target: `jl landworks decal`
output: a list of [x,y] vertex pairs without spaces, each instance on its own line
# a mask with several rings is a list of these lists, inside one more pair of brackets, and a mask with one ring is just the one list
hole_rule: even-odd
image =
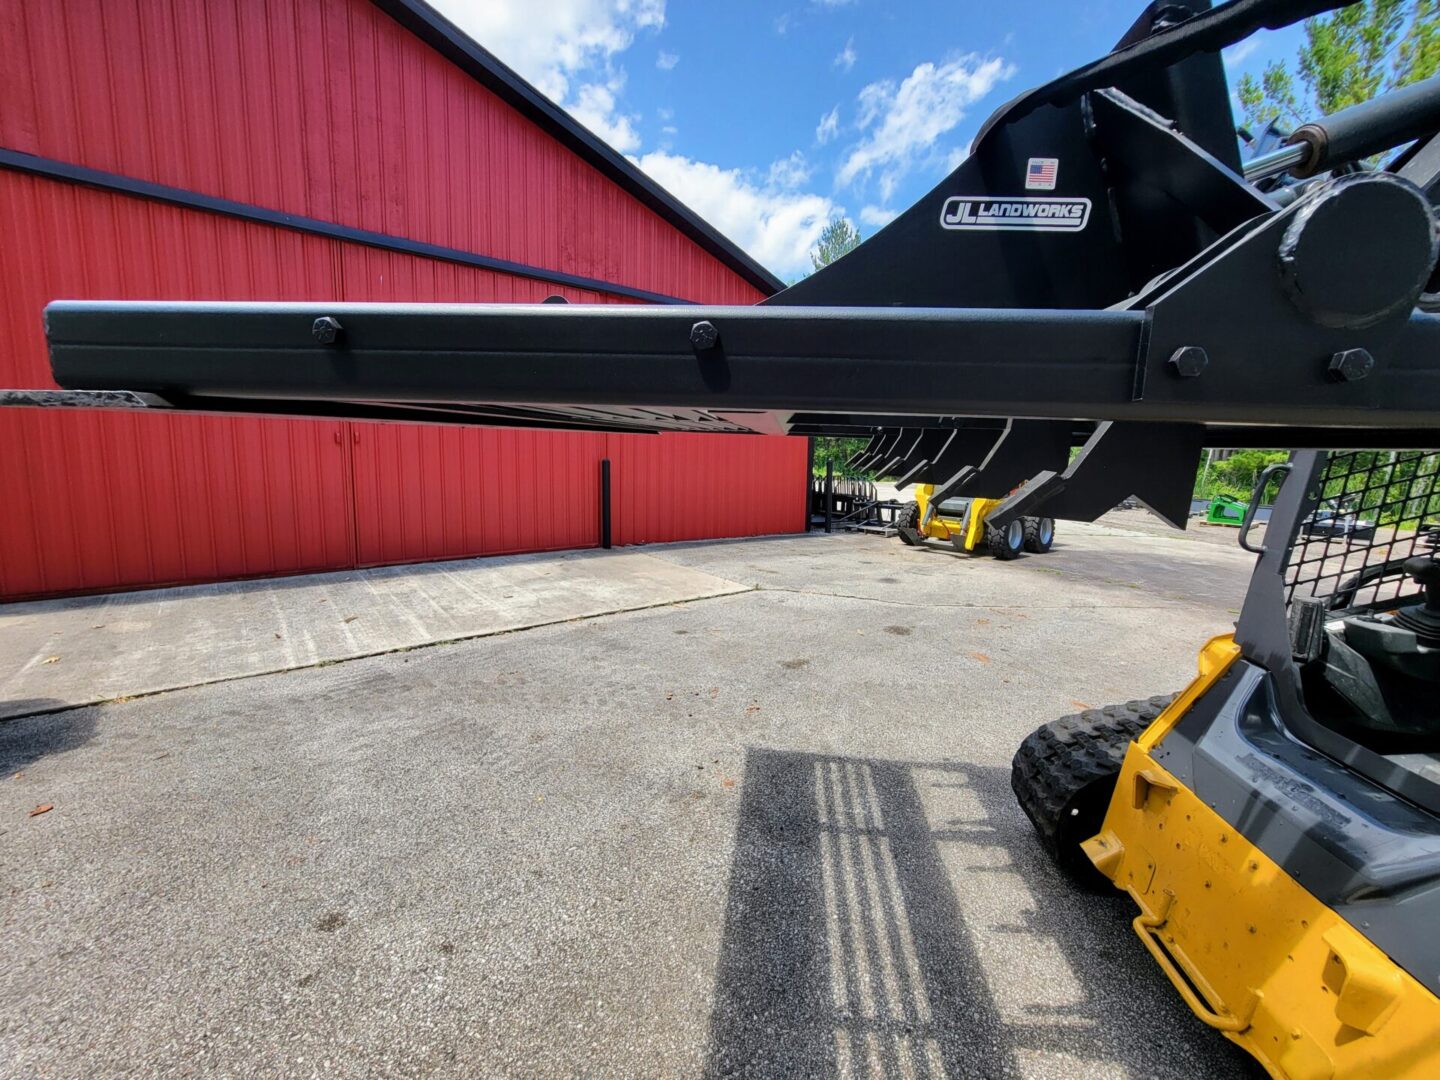
[[980,196],[951,196],[943,204],[940,221],[943,228],[954,230],[1016,230],[1074,232],[1082,231],[1088,222],[1091,205],[1089,198],[1030,197],[992,198]]

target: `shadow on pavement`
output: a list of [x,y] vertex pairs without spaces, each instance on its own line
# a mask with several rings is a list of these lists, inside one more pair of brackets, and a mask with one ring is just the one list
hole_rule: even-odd
[[[1078,892],[1055,876],[1014,805],[1007,770],[949,763],[911,763],[752,749],[747,754],[711,1023],[708,1075],[784,1076],[982,1077],[1022,1075],[1037,1057],[1058,1055],[1048,1066],[1087,1062],[1153,1076],[1256,1076],[1247,1057],[1192,1018],[1130,935],[1128,901]],[[1167,1024],[1163,1050],[1145,1035],[1159,1023]]]
[[10,775],[51,754],[68,751],[84,745],[95,734],[96,710],[73,707],[54,699],[28,699],[0,703],[0,710],[9,715],[0,718],[0,778]]

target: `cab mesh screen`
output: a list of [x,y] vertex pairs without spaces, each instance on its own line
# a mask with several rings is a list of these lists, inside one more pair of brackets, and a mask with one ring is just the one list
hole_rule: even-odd
[[1331,453],[1322,470],[1323,495],[1316,511],[1302,523],[1289,558],[1286,575],[1286,601],[1311,598],[1323,601],[1334,611],[1373,607],[1418,597],[1421,589],[1403,573],[1403,562],[1416,556],[1440,557],[1440,451],[1351,451]]

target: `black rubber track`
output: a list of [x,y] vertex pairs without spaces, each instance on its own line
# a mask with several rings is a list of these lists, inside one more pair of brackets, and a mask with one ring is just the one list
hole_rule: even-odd
[[1068,715],[1040,727],[1023,741],[1012,762],[1012,787],[1020,805],[1035,828],[1039,841],[1062,870],[1079,884],[1097,890],[1111,885],[1091,864],[1079,844],[1100,830],[1129,744],[1169,705],[1176,695],[1163,695]]

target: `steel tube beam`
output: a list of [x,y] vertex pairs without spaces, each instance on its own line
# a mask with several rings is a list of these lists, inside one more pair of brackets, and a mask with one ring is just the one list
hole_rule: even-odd
[[[1048,393],[1068,404],[1127,397],[1143,316],[1135,312],[852,308],[693,307],[682,310],[612,305],[369,305],[61,302],[46,308],[52,363],[59,384],[72,389],[121,389],[203,397],[450,403],[764,409],[937,414],[946,400],[968,407],[974,397],[1008,417],[1032,404],[1016,377],[1022,371],[1045,378]],[[691,343],[692,325],[708,321],[720,331],[715,348],[697,350]],[[317,344],[310,328],[327,316],[342,326],[335,345]]]
[[[1354,393],[1317,394],[1309,385],[1261,376],[1274,359],[1241,378],[1206,374],[1204,403],[1166,392],[1135,397],[1136,362],[1144,357],[1145,312],[1117,310],[698,307],[683,310],[613,306],[223,304],[65,301],[46,308],[53,368],[60,384],[71,389],[121,389],[184,398],[187,407],[202,407],[206,397],[257,401],[521,404],[558,416],[628,418],[654,426],[672,410],[674,428],[723,430],[726,413],[786,424],[795,411],[1133,420],[1362,428],[1440,427],[1440,318],[1418,314],[1386,334],[1386,355]],[[335,344],[319,344],[311,334],[312,323],[325,316],[342,327]],[[713,346],[699,349],[691,342],[692,326],[707,321],[718,331]]]

